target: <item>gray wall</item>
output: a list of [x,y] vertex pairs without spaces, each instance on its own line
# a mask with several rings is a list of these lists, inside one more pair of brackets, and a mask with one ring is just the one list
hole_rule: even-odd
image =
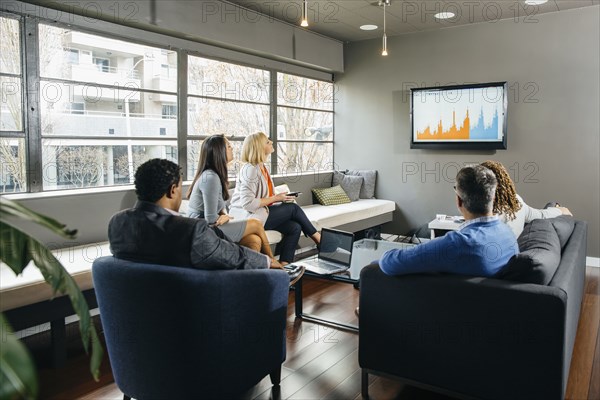
[[[396,201],[398,208],[394,222],[384,228],[391,233],[401,233],[426,223],[438,213],[457,214],[452,186],[457,167],[467,163],[495,159],[509,168],[519,193],[530,206],[541,207],[548,201],[555,200],[570,208],[576,218],[589,222],[588,256],[600,257],[599,216],[600,212],[599,115],[599,25],[600,8],[596,6],[535,16],[536,23],[506,20],[388,38],[389,57],[380,57],[381,40],[350,43],[345,48],[345,73],[335,77],[339,88],[335,115],[336,139],[335,150],[336,164],[342,168],[372,168],[378,170],[377,197]],[[427,86],[507,80],[510,87],[508,113],[508,150],[488,151],[447,151],[411,150],[408,88],[415,85]]]

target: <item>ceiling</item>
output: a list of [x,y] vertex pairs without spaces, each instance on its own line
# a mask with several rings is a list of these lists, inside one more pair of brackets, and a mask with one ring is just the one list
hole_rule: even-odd
[[[600,0],[550,0],[546,3],[538,6],[526,6],[523,0],[391,0],[391,4],[387,9],[387,35],[392,36],[481,22],[492,23],[500,19],[516,19],[515,17],[527,18],[526,22],[535,23],[537,14],[555,12],[600,4]],[[383,11],[376,0],[308,0],[309,30],[345,42],[364,40],[382,37]],[[301,18],[302,0],[222,0],[223,2],[236,4],[249,9],[298,26]],[[457,15],[451,20],[437,20],[433,16],[436,12],[453,12]],[[378,30],[364,31],[358,28],[366,24],[378,25]]]

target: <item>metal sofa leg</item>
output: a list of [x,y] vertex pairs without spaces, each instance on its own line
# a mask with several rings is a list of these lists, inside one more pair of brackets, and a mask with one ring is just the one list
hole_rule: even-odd
[[369,399],[368,388],[369,385],[368,380],[368,374],[367,370],[363,368],[361,371],[361,392],[363,400],[367,400]]
[[281,378],[281,367],[278,367],[277,369],[270,373],[270,379],[273,385],[275,386],[279,386]]

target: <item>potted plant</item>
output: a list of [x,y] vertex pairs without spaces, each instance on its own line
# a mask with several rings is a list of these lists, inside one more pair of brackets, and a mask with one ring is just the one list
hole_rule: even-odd
[[[64,225],[53,219],[35,212],[15,202],[0,196],[0,261],[6,264],[15,274],[19,274],[32,262],[41,272],[45,280],[53,289],[54,293],[69,296],[72,306],[79,319],[79,327],[85,351],[89,354],[91,347],[90,370],[96,382],[99,377],[99,369],[104,351],[99,341],[97,333],[91,319],[87,302],[75,281],[47,247],[12,224],[11,221],[16,219],[30,221],[42,226],[68,239],[74,239],[77,231],[68,229]],[[4,317],[0,312],[0,319],[3,343],[0,347],[0,399],[24,398],[33,399],[37,397],[38,387],[35,367],[30,355],[25,346],[12,335],[12,330]]]

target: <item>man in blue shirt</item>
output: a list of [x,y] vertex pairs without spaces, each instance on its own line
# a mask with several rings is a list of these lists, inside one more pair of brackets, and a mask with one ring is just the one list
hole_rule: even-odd
[[411,248],[394,250],[384,253],[379,262],[381,270],[388,275],[399,275],[415,273],[444,272],[473,276],[491,277],[498,273],[518,251],[518,245],[511,229],[494,215],[492,209],[497,183],[496,177],[492,171],[480,165],[463,167],[457,174],[455,190],[457,206],[466,221],[457,231],[452,231],[441,237]]

